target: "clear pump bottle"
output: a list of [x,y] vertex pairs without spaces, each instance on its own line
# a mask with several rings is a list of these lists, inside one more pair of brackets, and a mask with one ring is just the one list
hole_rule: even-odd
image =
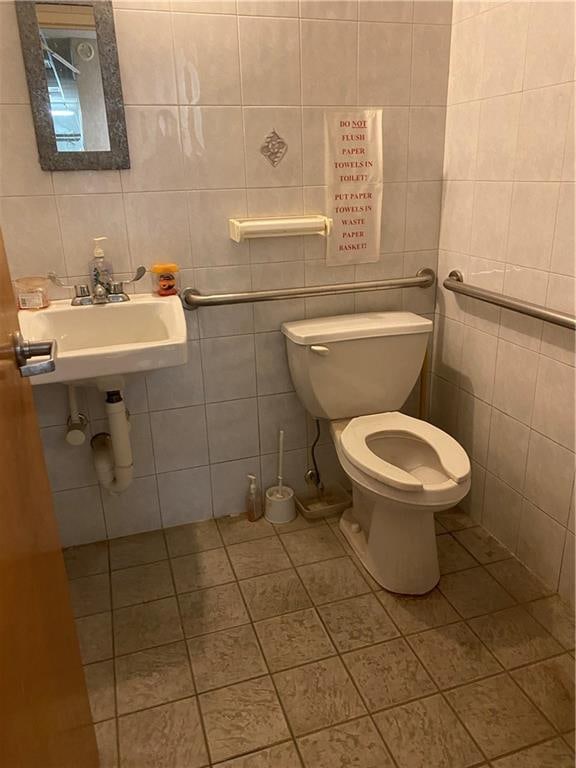
[[91,289],[93,293],[97,285],[102,285],[109,294],[111,284],[113,280],[113,272],[111,263],[106,260],[103,248],[104,243],[107,241],[107,237],[98,237],[93,239],[94,245],[93,257],[90,263],[89,268]]
[[255,475],[249,473],[248,477],[249,481],[249,486],[246,498],[246,516],[249,521],[254,522],[262,515],[262,503],[261,494],[257,484],[257,480]]

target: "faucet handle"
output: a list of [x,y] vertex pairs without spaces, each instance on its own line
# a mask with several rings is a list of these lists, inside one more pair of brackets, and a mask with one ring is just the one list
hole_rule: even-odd
[[75,298],[85,298],[90,297],[90,290],[88,284],[75,284],[74,287],[75,294]]
[[50,281],[55,285],[59,287],[70,288],[74,288],[75,299],[86,298],[90,296],[90,290],[88,284],[66,284],[62,282],[55,272],[49,272],[47,276]]
[[126,293],[124,287],[126,284],[133,283],[141,279],[146,274],[146,268],[141,264],[137,269],[135,275],[131,278],[127,280],[117,281],[112,282],[110,286],[109,297],[111,302],[116,302],[129,301],[129,297]]
[[50,271],[47,275],[48,279],[55,285],[59,287],[65,287],[70,288],[75,287],[71,285],[63,283],[54,271]]
[[126,283],[133,283],[139,281],[145,274],[147,270],[143,265],[139,265],[136,270],[135,275],[131,278],[122,282]]

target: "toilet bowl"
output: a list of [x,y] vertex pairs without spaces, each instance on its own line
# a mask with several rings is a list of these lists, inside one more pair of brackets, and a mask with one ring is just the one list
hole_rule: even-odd
[[329,419],[338,458],[353,486],[353,507],[342,514],[340,528],[364,567],[380,585],[391,591],[407,594],[424,594],[436,585],[440,576],[433,513],[456,506],[470,490],[470,464],[467,454],[457,441],[437,427],[399,412],[418,378],[432,327],[431,320],[409,312],[378,312],[291,322],[283,325],[290,371],[297,394],[312,417]]
[[353,507],[345,512],[340,521],[340,528],[365,568],[379,584],[390,591],[408,594],[425,594],[436,585],[440,577],[435,532],[434,513],[453,507],[468,493],[470,486],[470,463],[466,453],[459,443],[441,430],[428,423],[397,412],[391,412],[331,422],[331,432],[339,459],[353,486]]

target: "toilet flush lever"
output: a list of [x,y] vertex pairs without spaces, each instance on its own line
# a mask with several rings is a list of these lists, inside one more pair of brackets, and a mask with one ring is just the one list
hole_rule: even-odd
[[310,347],[311,351],[318,355],[325,356],[329,355],[330,351],[328,347],[321,345],[311,345]]

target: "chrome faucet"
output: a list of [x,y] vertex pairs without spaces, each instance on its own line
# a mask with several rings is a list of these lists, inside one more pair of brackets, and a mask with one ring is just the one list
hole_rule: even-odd
[[[97,283],[94,287],[92,295],[92,304],[105,304],[109,302],[108,293],[106,289],[102,283]],[[74,304],[74,299],[71,303]]]
[[135,275],[130,280],[111,282],[108,290],[102,283],[96,284],[92,292],[87,284],[79,284],[71,285],[63,283],[54,272],[49,272],[48,277],[54,284],[60,287],[73,288],[75,295],[71,302],[71,306],[77,306],[100,305],[111,303],[119,303],[126,302],[131,299],[124,289],[125,284],[133,283],[141,279],[146,272],[146,268],[141,264],[137,269]]

